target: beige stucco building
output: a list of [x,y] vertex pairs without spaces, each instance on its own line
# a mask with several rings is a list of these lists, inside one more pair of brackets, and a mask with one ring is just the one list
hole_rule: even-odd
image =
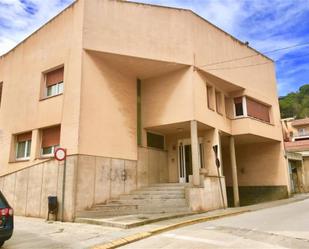
[[[186,183],[186,198],[192,210],[206,210],[224,207],[227,198],[230,205],[244,204],[287,197],[289,193],[289,180],[283,145],[274,64],[271,60],[189,10],[163,7],[115,0],[78,0],[0,59],[1,104],[0,111],[0,186],[18,214],[45,217],[47,210],[47,196],[54,195],[61,197],[63,166],[51,157],[56,147],[66,148],[68,153],[66,180],[65,219],[70,220],[75,218],[75,213],[136,189],[155,183]],[[218,173],[213,146],[217,146],[221,166]],[[219,182],[224,187],[220,193]]]
[[282,120],[282,125],[285,144],[285,148],[287,156],[289,160],[289,169],[291,188],[291,192],[309,192],[309,118],[297,119],[294,117],[292,118],[287,118]]

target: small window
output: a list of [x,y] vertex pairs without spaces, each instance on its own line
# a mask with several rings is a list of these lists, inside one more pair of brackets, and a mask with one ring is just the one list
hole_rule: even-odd
[[221,92],[217,91],[215,91],[216,107],[216,111],[220,114],[222,114],[222,97]]
[[46,157],[53,156],[56,149],[57,148],[59,147],[60,141],[60,126],[53,126],[55,127],[46,128],[42,130],[42,137],[41,152],[41,156]]
[[50,97],[58,95],[63,93],[64,87],[63,79],[64,75],[64,69],[63,67],[50,72],[49,72],[45,74],[45,84],[46,89],[45,94],[46,97]]
[[31,144],[32,132],[28,132],[23,134],[17,135],[16,142],[16,160],[28,160],[30,157],[31,148]]
[[214,110],[214,106],[213,91],[213,87],[208,85],[207,86],[207,104],[209,109]]
[[242,116],[244,115],[243,104],[243,98],[241,97],[236,97],[238,98],[234,98],[235,114],[236,117]]
[[3,82],[0,82],[0,107],[1,105],[2,96]]
[[148,132],[147,133],[147,146],[150,147],[164,150],[165,140],[164,136],[161,135]]
[[303,136],[306,135],[306,129],[304,128],[299,128],[298,130],[298,134],[299,136]]

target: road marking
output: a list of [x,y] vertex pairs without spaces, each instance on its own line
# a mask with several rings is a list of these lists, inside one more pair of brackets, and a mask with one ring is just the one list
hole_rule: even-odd
[[200,242],[210,244],[222,246],[227,246],[230,244],[220,241],[216,240],[204,239],[188,236],[178,235],[171,233],[167,233],[169,234],[164,234],[160,235],[162,236],[175,239],[190,241],[196,242]]

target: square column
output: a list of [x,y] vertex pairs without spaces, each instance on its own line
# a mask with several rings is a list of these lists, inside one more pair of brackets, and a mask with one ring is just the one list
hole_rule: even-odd
[[237,169],[236,159],[235,148],[235,143],[234,138],[232,135],[230,138],[229,148],[230,146],[230,156],[232,171],[233,190],[234,202],[234,206],[237,207],[240,205],[239,196],[238,182]]
[[193,178],[193,185],[195,186],[199,186],[200,184],[200,160],[199,145],[197,127],[197,121],[195,120],[191,120],[190,122],[191,140],[192,162]]

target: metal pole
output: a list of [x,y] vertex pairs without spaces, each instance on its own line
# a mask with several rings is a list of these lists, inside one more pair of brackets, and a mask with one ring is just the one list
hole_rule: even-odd
[[65,194],[65,188],[66,172],[66,159],[64,160],[63,173],[63,177],[62,192],[62,214],[61,212],[62,216],[61,220],[63,223],[64,219],[64,210]]
[[219,181],[221,196],[224,210],[226,207],[224,199],[223,192],[223,191],[221,179],[219,168],[218,166],[217,168],[217,172]]

